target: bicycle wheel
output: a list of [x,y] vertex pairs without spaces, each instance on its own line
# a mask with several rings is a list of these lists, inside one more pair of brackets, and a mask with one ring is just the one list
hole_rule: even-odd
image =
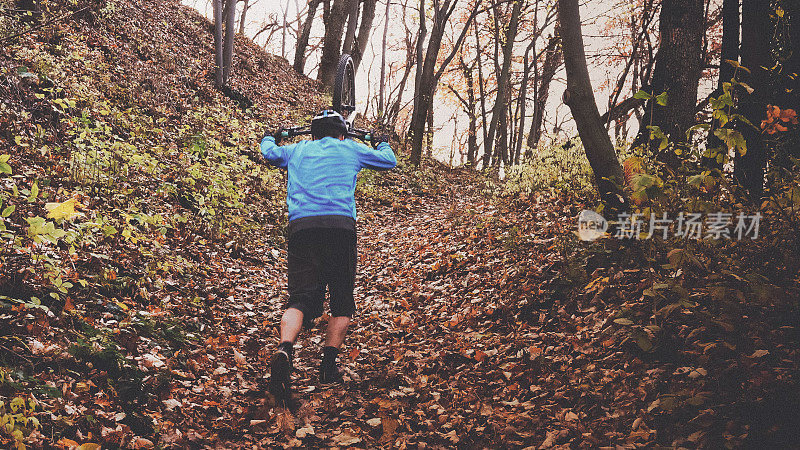
[[333,100],[333,109],[346,118],[349,114],[355,110],[355,74],[354,65],[351,56],[345,52],[340,59],[337,68],[336,76],[334,81]]

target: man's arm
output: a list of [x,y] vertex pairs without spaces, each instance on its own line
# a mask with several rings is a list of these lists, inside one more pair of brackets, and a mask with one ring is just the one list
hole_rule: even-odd
[[395,155],[387,142],[381,142],[374,150],[364,144],[356,143],[360,164],[365,168],[375,170],[386,170],[394,168],[396,166],[397,162]]
[[260,143],[261,153],[267,162],[274,166],[281,168],[287,168],[290,152],[290,146],[280,146],[276,145],[274,136],[266,135]]

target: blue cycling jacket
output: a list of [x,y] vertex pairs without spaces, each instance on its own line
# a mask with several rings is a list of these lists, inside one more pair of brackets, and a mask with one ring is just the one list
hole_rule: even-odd
[[349,139],[339,140],[328,136],[318,140],[308,140],[285,146],[278,146],[272,136],[266,136],[261,142],[261,153],[270,164],[280,168],[286,168],[288,172],[287,202],[290,221],[304,217],[328,215],[340,215],[356,218],[356,210],[354,197],[357,173],[363,168],[375,170],[387,170],[396,166],[396,158],[388,143],[381,143],[375,150],[365,145]]

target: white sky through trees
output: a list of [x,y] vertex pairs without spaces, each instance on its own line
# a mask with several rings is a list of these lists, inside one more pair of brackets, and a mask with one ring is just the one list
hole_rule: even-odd
[[[585,48],[596,99],[601,115],[606,111],[611,91],[624,66],[624,60],[614,59],[620,52],[614,48],[613,36],[630,32],[630,28],[625,29],[609,27],[609,23],[628,13],[636,2],[627,0],[594,0],[582,3],[581,12]],[[434,143],[436,158],[449,163],[451,152],[455,154],[453,162],[456,166],[462,162],[458,146],[466,153],[466,143],[468,119],[457,101],[441,94],[447,90],[441,86],[437,91],[434,109],[436,132]],[[381,61],[381,42],[385,18],[385,0],[378,0],[372,32],[357,74],[357,87],[358,111],[363,113],[367,107],[366,102],[377,96]],[[252,38],[267,24],[276,21],[281,25],[285,13],[289,22],[297,20],[298,10],[305,12],[307,0],[250,0],[251,6],[247,14],[245,33]],[[543,140],[545,144],[556,125],[562,130],[556,138],[562,139],[576,135],[569,110],[560,100],[565,86],[563,66],[557,73],[552,83],[546,108]],[[405,36],[401,1],[392,0],[387,41],[387,74],[391,65],[398,67],[405,63],[406,55],[403,40]],[[285,35],[279,30],[266,42],[269,32],[263,32],[255,40],[269,52],[278,55],[283,52],[289,63],[293,62],[296,37],[294,30],[288,30]],[[321,18],[322,9],[320,5],[308,47],[319,45],[324,31]],[[183,4],[194,7],[209,19],[213,13],[210,0],[182,0]],[[306,64],[306,75],[315,78],[321,49],[316,49],[309,57]],[[410,1],[408,15],[408,26],[413,32],[417,30],[416,9],[417,1]],[[513,54],[521,59],[529,42],[523,38],[526,33],[521,32]],[[526,136],[533,110],[532,87],[529,85],[526,131]],[[414,82],[412,70],[404,97],[404,105],[412,99]],[[702,79],[699,96],[704,99],[713,87],[710,80]],[[628,122],[630,139],[637,132],[638,124],[634,118]],[[546,45],[547,30],[537,44],[537,51]],[[484,75],[493,70],[490,60],[484,60]],[[627,87],[620,96],[618,103],[632,95]],[[657,18],[651,27],[656,33],[651,38],[657,46]],[[375,116],[375,102],[368,106],[367,116]],[[487,110],[491,111],[494,95],[487,95]],[[709,9],[714,12],[721,0],[711,0]],[[479,116],[478,146],[482,147]],[[450,20],[454,25],[460,12],[456,12]],[[301,22],[292,26],[295,30],[303,26]],[[387,84],[387,93],[395,85]],[[410,115],[411,103],[406,106]],[[469,37],[466,44],[473,46]],[[521,70],[521,62],[516,69]]]

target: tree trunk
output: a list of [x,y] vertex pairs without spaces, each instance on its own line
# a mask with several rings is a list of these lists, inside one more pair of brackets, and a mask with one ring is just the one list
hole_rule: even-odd
[[730,82],[734,75],[735,67],[731,64],[724,62],[727,60],[738,61],[739,57],[740,33],[740,0],[723,0],[722,12],[723,18],[723,32],[721,50],[721,58],[718,85],[718,90],[722,92],[722,84],[725,82]]
[[244,0],[244,2],[239,24],[239,34],[245,34],[246,17],[249,7],[249,0]]
[[472,73],[472,69],[467,67],[462,58],[462,67],[463,73],[467,82],[467,93],[468,101],[467,110],[469,126],[467,162],[470,167],[474,167],[478,149],[477,148],[477,124],[475,111],[476,103],[474,84],[474,79]]
[[224,0],[213,0],[214,28],[214,38],[215,60],[215,78],[216,84],[220,87],[224,85],[223,65],[223,32],[224,22],[223,18],[224,6]]
[[418,85],[418,89],[416,93],[417,98],[415,101],[415,105],[411,120],[409,131],[412,143],[411,148],[411,163],[418,166],[421,161],[424,133],[427,116],[427,112],[430,108],[432,99],[430,93],[432,91],[430,79],[423,79]]
[[[705,28],[703,0],[663,0],[659,18],[660,46],[657,54],[651,92],[654,96],[666,92],[667,96],[666,106],[661,106],[653,99],[648,101],[638,137],[634,142],[634,146],[648,143],[650,130],[646,127],[652,125],[657,126],[676,143],[685,143],[685,132],[694,124],[699,81],[703,68],[702,47]],[[670,148],[658,156],[674,169],[680,164],[680,160]]]
[[[525,123],[527,100],[527,92],[531,69],[536,65],[530,63],[530,52],[534,50],[534,59],[536,58],[535,49],[535,44],[538,39],[532,39],[525,52],[523,63],[523,76],[518,96],[518,112],[519,124],[517,128],[519,135],[515,137],[514,164],[518,164],[519,162],[523,139],[522,139],[525,127]],[[534,77],[534,83],[537,81]]]
[[384,98],[386,79],[385,75],[386,63],[387,37],[388,33],[389,17],[391,0],[386,0],[385,19],[381,48],[381,65],[379,85],[378,117],[378,122],[382,123],[384,114]]
[[[479,31],[476,23],[475,28],[476,54],[476,61],[478,72],[478,82],[480,98],[483,140],[484,144],[488,139],[487,133],[488,131],[487,122],[486,97],[485,93],[482,63],[482,50],[480,46]],[[483,169],[487,169],[490,162],[491,153],[484,152],[482,164]]]
[[[483,52],[481,48],[480,34],[478,30],[478,25],[476,21],[475,26],[475,62],[478,67],[478,92],[480,93],[481,109],[481,131],[483,135],[483,142],[485,142],[488,138],[486,134],[489,130],[489,128],[486,124],[486,89],[484,88],[483,69],[483,60],[482,56]],[[485,152],[483,154],[483,168],[485,169],[489,167],[489,159],[492,155]],[[475,158],[479,157],[476,153]]]
[[428,108],[428,113],[426,131],[426,155],[428,158],[432,158],[434,128],[434,124],[433,107]]
[[352,0],[331,0],[332,2],[328,16],[324,21],[325,29],[322,53],[317,78],[328,90],[332,87],[340,54],[342,39],[342,34],[347,15],[347,8]]
[[558,48],[560,43],[560,37],[556,35],[549,39],[545,52],[545,59],[543,65],[534,105],[534,113],[529,134],[528,135],[527,146],[531,149],[535,148],[541,138],[545,107],[549,96],[550,85],[554,77],[556,72],[562,63],[563,55],[562,51]]
[[225,30],[223,64],[223,84],[227,86],[232,70],[232,59],[234,46],[235,26],[235,18],[236,0],[227,0],[225,8]]
[[616,155],[613,146],[600,117],[595,100],[588,71],[582,35],[578,0],[558,0],[558,16],[567,77],[567,90],[564,94],[564,98],[571,111],[597,184],[600,196],[606,205],[606,210],[612,213],[625,209],[627,205],[622,188],[624,181],[623,172]]
[[[484,144],[485,152],[491,153],[496,131],[498,127],[504,125],[500,123],[506,119],[505,111],[507,107],[508,89],[510,81],[510,69],[512,61],[512,54],[518,28],[520,14],[523,2],[520,0],[514,2],[511,14],[509,26],[506,33],[506,41],[503,47],[503,63],[498,82],[497,94],[494,106],[492,112],[492,119],[490,123],[486,142]],[[501,146],[501,152],[507,151],[507,146],[504,138]],[[505,158],[505,153],[501,153],[501,157]],[[502,133],[504,137],[506,133]]]
[[348,6],[346,10],[348,15],[347,22],[347,26],[342,48],[342,53],[346,53],[351,54],[356,34],[360,9],[359,0],[347,0]]
[[[770,54],[770,41],[772,25],[770,15],[772,11],[768,2],[744,0],[742,8],[742,25],[741,64],[751,70],[751,74],[743,74],[746,82],[756,90],[740,102],[739,112],[758,128],[764,117],[770,88],[766,81],[770,77],[767,68],[773,66]],[[745,155],[736,154],[734,168],[734,176],[737,181],[749,194],[751,198],[757,205],[763,194],[764,170],[766,163],[766,148],[760,132],[748,126],[742,126],[740,130],[747,141],[747,151]]]
[[[469,17],[462,25],[460,34],[450,49],[450,53],[442,61],[437,68],[442,39],[447,27],[447,22],[454,11],[458,0],[444,0],[436,3],[431,33],[424,58],[421,57],[422,43],[422,35],[418,44],[417,64],[422,66],[422,70],[418,68],[414,107],[410,128],[412,144],[411,149],[411,162],[418,166],[421,161],[422,154],[423,134],[428,111],[432,106],[433,96],[437,85],[446,68],[459,50],[472,21],[477,13],[480,3],[476,2]],[[420,0],[420,10],[424,12],[424,0]],[[425,22],[421,20],[421,33]]]
[[[499,167],[501,163],[505,165],[507,163],[508,151],[507,139],[508,137],[508,126],[498,126],[496,133],[496,147],[493,151],[492,166]],[[497,124],[508,124],[508,106],[510,93],[506,92],[504,97],[498,100],[502,106],[497,113]],[[495,114],[493,110],[492,122],[495,122]]]
[[516,143],[516,136],[518,113],[518,100],[511,99],[513,88],[509,90],[507,98],[508,106],[506,111],[507,119],[505,122],[509,126],[504,127],[506,155],[504,160],[504,164],[509,165],[513,164],[514,158],[514,151]]
[[[425,0],[420,0],[420,23],[415,52],[416,66],[414,107],[409,128],[412,142],[411,162],[415,165],[419,165],[421,160],[423,133],[427,116],[427,110],[430,106],[430,102],[427,97],[428,97],[430,90],[428,86],[429,78],[426,80],[423,75],[425,62],[429,62],[427,55],[423,56],[424,41],[427,35],[427,27],[425,13]],[[431,51],[433,42],[428,44],[428,51]],[[433,35],[430,41],[434,41]]]
[[287,32],[289,27],[288,24],[288,16],[289,2],[287,1],[284,8],[283,17],[283,22],[281,28],[281,57],[286,59]]
[[[713,96],[720,96],[723,92],[723,84],[731,82],[735,72],[735,66],[725,61],[739,61],[740,25],[740,0],[724,0],[722,8],[723,26],[719,76],[716,90]],[[719,121],[712,120],[712,131],[708,136],[708,150],[719,149],[724,153],[728,153],[723,141],[713,133],[713,129],[718,128]],[[702,157],[701,163],[705,168],[722,170],[723,165],[716,160],[716,153],[712,152],[710,157]]]
[[303,74],[306,60],[305,52],[310,36],[317,8],[321,0],[310,0],[308,3],[308,12],[296,45],[294,61],[293,67],[298,73]]
[[[351,52],[353,58],[354,68],[357,71],[362,60],[364,51],[370,36],[375,15],[377,0],[363,0],[364,3],[363,8],[361,22],[356,40]],[[389,19],[387,5],[387,24]],[[387,4],[391,2],[387,0]]]

